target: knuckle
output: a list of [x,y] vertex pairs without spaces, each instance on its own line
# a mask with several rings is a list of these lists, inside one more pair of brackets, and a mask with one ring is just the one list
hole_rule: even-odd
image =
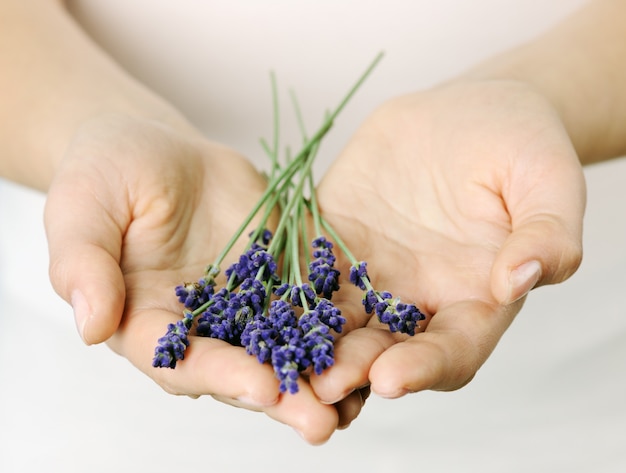
[[582,242],[576,240],[572,238],[562,244],[557,268],[554,274],[554,280],[551,282],[563,282],[574,274],[582,264],[583,254]]

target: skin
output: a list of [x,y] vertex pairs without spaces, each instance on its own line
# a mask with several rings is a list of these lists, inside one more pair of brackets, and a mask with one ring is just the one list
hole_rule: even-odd
[[[223,146],[174,132],[158,123],[106,116],[82,125],[63,159],[48,193],[45,215],[51,262],[50,273],[55,289],[74,306],[79,331],[88,344],[106,337],[108,345],[150,377],[169,393],[194,397],[209,394],[225,402],[261,411],[299,431],[309,432],[311,444],[322,441],[310,425],[320,425],[323,432],[334,431],[339,424],[342,402],[335,406],[321,404],[308,387],[298,396],[281,396],[273,371],[240,348],[218,340],[194,337],[184,360],[175,370],[152,368],[155,343],[169,324],[181,318],[181,308],[173,294],[173,287],[202,273],[208,261],[212,261],[252,207],[264,188],[265,182],[245,159]],[[239,246],[232,251],[241,252],[243,248]]]
[[[391,100],[368,118],[319,186],[319,199],[326,215],[360,258],[368,261],[376,287],[394,290],[407,301],[417,303],[428,315],[420,334],[412,338],[391,336],[362,315],[356,316],[358,328],[338,342],[336,367],[311,382],[322,400],[335,400],[368,382],[375,393],[392,398],[425,389],[454,390],[468,383],[493,350],[501,336],[521,308],[524,296],[534,287],[562,282],[576,270],[582,257],[581,231],[585,202],[585,185],[580,165],[626,155],[626,10],[619,0],[593,1],[539,38],[476,66],[465,74],[435,88]],[[374,268],[394,268],[376,274]]]
[[[390,398],[424,389],[455,390],[470,381],[521,308],[525,294],[534,286],[562,282],[577,269],[581,256],[581,227],[586,193],[580,165],[626,152],[626,89],[626,72],[621,66],[626,48],[623,1],[598,0],[538,40],[494,59],[437,88],[390,100],[369,117],[322,181],[318,195],[324,214],[360,258],[368,261],[374,286],[416,303],[428,316],[419,334],[411,338],[389,334],[363,313],[359,304],[337,299],[348,319],[345,334],[337,343],[335,366],[321,376],[302,381],[300,394],[280,396],[273,372],[239,349],[217,340],[194,338],[185,360],[175,371],[150,367],[155,341],[181,313],[170,291],[182,280],[195,278],[214,257],[263,190],[264,181],[243,157],[225,146],[207,141],[176,109],[129,76],[79,29],[58,1],[6,0],[0,2],[1,62],[0,91],[8,91],[0,109],[0,175],[48,193],[45,216],[50,252],[50,279],[57,292],[73,306],[79,332],[87,344],[106,342],[170,393],[195,397],[207,394],[233,405],[261,411],[298,431],[308,443],[319,444],[357,417],[370,390]],[[345,297],[359,292],[345,288]],[[348,263],[339,259],[345,275]]]
[[[320,185],[319,200],[325,214],[355,254],[367,261],[374,286],[414,303],[430,317],[421,324],[424,332],[410,338],[393,336],[366,318],[360,322],[366,326],[345,336],[337,347],[343,363],[313,382],[321,399],[334,399],[369,380],[373,391],[382,396],[393,397],[425,389],[450,390],[465,386],[486,359],[523,304],[520,300],[534,285],[554,283],[567,278],[578,266],[581,254],[581,218],[584,208],[584,182],[580,165],[568,137],[549,103],[515,83],[491,84],[471,83],[450,85],[440,89],[399,98],[384,105],[366,121]],[[509,275],[526,262],[537,262],[537,269],[518,282]],[[345,386],[345,371],[360,373],[352,385]],[[361,353],[360,359],[344,355],[344,350]],[[392,173],[371,172],[387,167],[399,171]],[[552,186],[536,185],[540,182],[551,182]],[[498,141],[488,140],[488,136],[498,136]]]
[[[408,302],[415,302],[429,316],[422,326],[423,332],[412,338],[391,336],[353,307],[354,331],[338,342],[336,367],[311,382],[322,400],[335,400],[368,382],[377,394],[392,398],[424,389],[454,390],[468,383],[495,347],[501,336],[522,306],[523,298],[533,287],[562,282],[576,270],[582,257],[581,228],[585,203],[585,185],[580,165],[626,155],[626,71],[622,58],[626,56],[626,6],[618,0],[593,1],[542,37],[483,63],[459,77],[437,87],[389,101],[367,119],[319,186],[319,199],[325,213],[359,258],[368,261],[376,288],[393,289]],[[394,268],[375,273],[375,268]]]
[[129,76],[79,29],[59,2],[36,0],[5,0],[0,2],[2,71],[0,89],[10,91],[3,99],[0,134],[1,176],[47,192],[45,223],[50,255],[50,281],[60,296],[73,306],[78,331],[87,345],[106,341],[113,350],[122,355],[169,393],[190,396],[211,395],[224,402],[258,411],[299,431],[309,443],[319,444],[357,415],[363,401],[356,393],[333,405],[322,404],[305,382],[298,396],[281,396],[273,372],[240,349],[218,340],[194,339],[185,360],[176,370],[156,369],[151,366],[155,343],[167,326],[182,314],[172,289],[183,280],[194,280],[217,255],[261,194],[266,182],[244,157],[222,145],[206,140],[176,109]]

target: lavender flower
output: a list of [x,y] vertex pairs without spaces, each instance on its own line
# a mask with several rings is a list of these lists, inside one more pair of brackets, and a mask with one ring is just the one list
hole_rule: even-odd
[[307,359],[301,332],[298,326],[298,319],[291,305],[283,300],[272,301],[267,318],[263,321],[257,319],[253,323],[254,327],[250,331],[250,339],[247,333],[242,338],[242,342],[247,342],[246,347],[248,353],[256,355],[260,362],[268,361],[268,357],[280,382],[279,388],[282,393],[288,391],[294,395],[298,390],[297,380],[300,372],[310,364]]
[[[263,229],[259,235],[258,236],[254,244],[256,244],[263,248],[267,249],[268,246],[273,236],[271,231],[267,229]],[[249,238],[253,236],[255,232],[254,231],[249,234]],[[260,244],[259,242],[260,239]]]
[[255,316],[261,315],[264,309],[266,294],[264,285],[258,279],[248,278],[242,282],[239,292],[229,292],[225,287],[213,296],[211,305],[199,316],[196,331],[198,335],[221,339],[240,346],[240,337],[246,326]]
[[[250,248],[240,255],[239,260],[226,269],[225,274],[227,278],[233,277],[232,284],[234,288],[247,278],[255,278],[261,268],[265,268],[261,278],[264,281],[268,281],[273,278],[278,279],[276,275],[277,266],[272,255],[267,251],[269,243],[272,237],[272,233],[265,228],[250,247]],[[255,232],[251,232],[249,236],[252,237]]]
[[364,278],[369,280],[369,277],[367,273],[367,263],[364,261],[360,261],[358,267],[355,265],[351,266],[350,271],[349,279],[351,283],[363,290],[368,290],[363,280]]
[[245,347],[248,354],[256,357],[260,363],[264,363],[270,361],[273,348],[277,345],[279,338],[279,333],[272,325],[269,319],[265,317],[256,317],[247,324],[241,336],[241,345]]
[[[260,363],[271,362],[280,384],[281,392],[297,393],[298,389],[297,381],[299,373],[312,366],[315,373],[319,375],[334,363],[334,339],[330,332],[331,328],[341,331],[341,325],[346,321],[327,299],[320,299],[318,305],[312,309],[307,310],[298,318],[291,304],[284,300],[272,301],[267,317],[259,314],[245,328],[241,336],[241,342],[248,354],[255,355]],[[333,324],[330,328],[328,321]]]
[[215,284],[215,278],[220,272],[219,267],[210,264],[205,270],[205,275],[196,282],[186,282],[175,287],[175,293],[181,303],[190,311],[194,311],[206,303],[213,296]]
[[314,249],[313,256],[315,258],[309,265],[309,272],[308,279],[312,284],[317,294],[321,294],[327,299],[331,299],[333,292],[339,290],[339,285],[338,283],[340,272],[333,267],[336,259],[332,251],[333,244],[323,236],[321,236],[313,240],[312,245]]
[[288,344],[290,345],[277,346],[272,350],[271,361],[276,376],[280,382],[279,388],[280,392],[289,392],[295,395],[299,390],[297,382],[299,375],[299,359],[304,349],[297,344]]
[[267,316],[258,313],[247,325],[243,331],[241,337],[241,345],[245,347],[248,354],[255,355],[259,361],[262,363],[270,360],[272,351],[274,347],[287,344],[290,340],[298,338],[297,321],[297,316],[289,303],[283,300],[272,301]]
[[273,293],[280,297],[281,297],[289,291],[291,291],[291,289],[293,285],[289,283],[284,283],[280,285],[275,287]]
[[415,329],[419,327],[418,322],[425,319],[424,314],[414,305],[401,302],[399,298],[394,298],[391,293],[384,291],[380,292],[372,290],[365,292],[363,302],[367,313],[375,312],[380,322],[388,325],[391,332],[399,332],[411,335],[415,335]]
[[304,313],[298,321],[303,333],[304,348],[307,355],[306,362],[307,366],[311,364],[315,373],[319,375],[326,369],[334,364],[334,338],[330,333],[329,327],[320,318],[317,310],[313,310]]
[[233,264],[225,271],[225,275],[230,279],[234,274],[233,286],[236,286],[246,279],[257,277],[260,270],[264,268],[260,277],[262,281],[268,281],[271,279],[278,279],[276,275],[277,267],[273,257],[266,249],[255,244],[240,256],[239,261]]
[[241,308],[241,302],[236,293],[229,293],[225,288],[214,295],[211,301],[211,305],[198,317],[198,323],[196,329],[196,335],[220,339],[236,345],[239,343],[239,339],[242,327],[238,324],[235,316]]
[[267,295],[264,285],[259,279],[247,278],[241,285],[238,293],[242,306],[248,308],[252,315],[261,314],[263,312]]
[[311,287],[310,285],[305,283],[299,286],[285,283],[275,288],[274,293],[281,297],[287,294],[287,296],[293,306],[303,307],[303,297],[306,302],[306,305],[310,308],[314,307],[317,299],[316,293]]
[[195,282],[186,282],[180,285],[175,288],[175,293],[179,300],[188,310],[193,311],[197,309],[207,302],[210,299],[214,292],[214,286],[215,282],[212,278],[204,277]]
[[321,322],[338,333],[341,333],[346,320],[341,314],[340,309],[334,306],[332,302],[324,298],[320,298],[315,309]]
[[366,313],[371,314],[375,309],[376,304],[379,302],[379,293],[374,290],[368,290],[363,294],[363,298],[362,302],[365,308]]
[[290,304],[283,300],[279,300],[271,302],[267,317],[272,326],[277,330],[279,338],[278,341],[282,344],[290,342],[292,339],[296,339],[299,337],[298,324],[298,318]]
[[[363,303],[368,313],[375,312],[381,321],[388,324],[391,330],[413,334],[418,321],[424,317],[415,306],[404,304],[387,293],[374,291],[370,283],[365,262],[357,262],[339,236],[322,217],[316,200],[312,166],[317,147],[339,112],[380,58],[379,55],[336,109],[327,116],[311,142],[307,140],[304,148],[283,165],[272,151],[272,175],[262,196],[200,279],[194,282],[185,282],[175,288],[176,297],[186,308],[183,319],[168,326],[167,333],[159,339],[153,362],[154,367],[175,367],[189,345],[189,334],[193,324],[198,336],[213,337],[244,348],[261,363],[271,363],[280,384],[280,392],[298,393],[298,380],[301,373],[310,371],[318,375],[334,364],[334,334],[342,332],[346,320],[331,301],[333,293],[339,289],[340,272],[335,266],[336,260],[332,243],[320,235],[311,242],[313,260],[308,264],[308,283],[302,283],[298,251],[307,232],[306,213],[310,211],[317,234],[324,227],[351,263],[350,281],[364,291]],[[225,272],[224,288],[217,290],[216,278],[223,260],[255,218],[260,222],[258,229],[249,234],[249,246]],[[280,209],[280,217],[276,226],[276,237],[264,227],[275,207]],[[276,262],[286,251],[290,252],[285,262],[286,274],[279,276]],[[270,303],[271,290],[280,298]]]
[[169,324],[165,335],[158,340],[158,344],[155,350],[155,354],[152,363],[153,367],[162,367],[175,368],[177,361],[184,359],[184,353],[189,344],[188,336],[191,325],[193,321],[193,316],[190,312],[186,312],[183,319],[178,321],[174,324]]
[[220,339],[228,341],[236,341],[237,328],[233,325],[233,320],[227,317],[225,311],[229,306],[231,293],[226,288],[222,288],[211,298],[211,303],[202,314],[197,318],[196,335]]

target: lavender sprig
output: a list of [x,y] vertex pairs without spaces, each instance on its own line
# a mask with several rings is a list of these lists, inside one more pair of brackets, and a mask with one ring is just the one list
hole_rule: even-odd
[[331,299],[334,292],[339,290],[339,279],[340,273],[334,266],[336,259],[332,251],[333,245],[325,236],[319,236],[313,240],[312,245],[314,249],[313,254],[314,259],[309,265],[309,272],[308,279],[312,284],[317,294],[322,294],[326,299]]
[[[294,394],[299,391],[298,380],[301,375],[320,374],[334,364],[334,350],[335,334],[341,333],[346,320],[331,300],[339,285],[340,272],[335,266],[334,246],[322,230],[322,226],[351,261],[350,281],[365,291],[363,301],[368,313],[374,312],[393,331],[413,334],[422,314],[415,306],[405,304],[387,292],[375,291],[371,285],[365,263],[357,262],[333,230],[320,216],[316,198],[312,168],[321,141],[333,124],[334,120],[382,57],[380,53],[336,108],[326,116],[316,133],[307,139],[298,106],[296,110],[303,134],[303,148],[283,165],[278,162],[278,108],[275,79],[272,75],[275,130],[272,148],[262,142],[271,160],[271,169],[265,191],[222,250],[198,280],[181,284],[175,288],[176,297],[185,308],[182,320],[168,326],[166,334],[159,339],[153,362],[153,366],[174,368],[184,357],[192,330],[198,336],[217,338],[243,348],[261,363],[271,363],[279,383],[280,391]],[[256,217],[258,226],[250,235],[246,248],[224,272],[224,282],[217,281],[223,261]],[[306,222],[309,212],[312,218],[315,236],[310,244],[312,251],[308,252]],[[266,228],[270,217],[276,209],[280,209],[280,218],[273,234]],[[303,254],[307,282],[303,281],[301,258]],[[282,257],[282,273],[277,263]]]
[[193,315],[189,312],[185,312],[183,319],[178,321],[174,324],[169,324],[165,335],[158,340],[158,344],[155,350],[155,355],[153,361],[153,367],[164,367],[175,368],[177,361],[184,360],[184,353],[189,344],[188,336],[190,327],[193,320]]
[[388,325],[391,332],[399,332],[413,336],[419,327],[419,322],[426,318],[416,305],[403,303],[399,298],[395,297],[388,291],[376,291],[372,285],[367,270],[367,263],[363,261],[358,261],[331,226],[323,219],[322,224],[339,245],[351,264],[349,279],[351,283],[365,291],[362,300],[366,313],[370,314],[375,312],[380,322]]

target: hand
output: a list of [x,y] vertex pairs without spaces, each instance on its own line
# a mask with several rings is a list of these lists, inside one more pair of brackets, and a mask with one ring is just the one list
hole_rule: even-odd
[[[407,302],[414,302],[428,317],[420,324],[423,331],[413,337],[394,335],[359,308],[360,296],[345,283],[339,293],[343,300],[354,296],[357,302],[344,307],[349,332],[337,342],[335,366],[322,375],[312,379],[312,386],[321,399],[334,402],[369,382],[373,392],[390,399],[423,389],[454,390],[467,384],[485,361],[522,306],[523,296],[535,286],[562,282],[576,270],[581,258],[581,230],[585,201],[585,187],[581,168],[569,139],[552,107],[544,99],[520,83],[494,81],[452,84],[392,100],[374,113],[362,126],[319,185],[319,202],[326,218],[344,238],[357,259],[368,261],[368,271],[376,290],[387,290]],[[341,272],[348,274],[346,261]]]
[[176,130],[158,123],[116,115],[92,120],[77,131],[50,189],[44,214],[50,250],[50,277],[57,292],[73,306],[79,331],[87,344],[108,340],[111,348],[128,359],[170,393],[197,396],[209,394],[224,402],[263,411],[271,417],[295,427],[310,443],[323,442],[340,424],[349,422],[362,405],[356,394],[336,406],[320,404],[307,383],[301,382],[301,392],[296,396],[279,396],[278,383],[270,366],[260,364],[242,348],[214,339],[194,337],[183,361],[173,369],[151,367],[157,339],[164,334],[168,324],[181,319],[182,309],[174,294],[174,287],[184,281],[197,280],[222,249],[265,188],[265,181],[247,161],[229,149],[205,140],[191,129]]

